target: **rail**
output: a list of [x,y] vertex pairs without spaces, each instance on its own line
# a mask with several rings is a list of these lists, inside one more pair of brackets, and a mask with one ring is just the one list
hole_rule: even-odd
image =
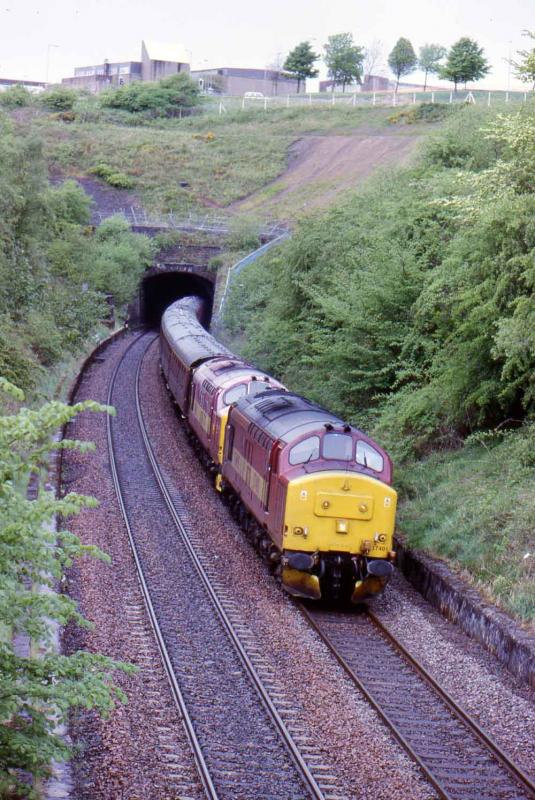
[[[508,799],[535,798],[535,786],[529,778],[431,676],[382,623],[369,611],[359,617],[346,615],[341,622],[340,612],[315,611],[301,604],[299,608],[356,686],[364,695],[412,759],[417,764],[443,800],[476,800],[484,787],[485,798]],[[466,767],[466,757],[472,758],[470,771]],[[386,687],[384,677],[385,673],[390,676]],[[420,708],[429,713],[418,716]],[[379,662],[382,670],[376,669]]]

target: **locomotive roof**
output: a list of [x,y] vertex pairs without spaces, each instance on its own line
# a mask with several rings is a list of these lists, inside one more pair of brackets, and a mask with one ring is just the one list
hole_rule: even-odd
[[161,325],[163,334],[183,363],[189,367],[204,360],[220,356],[235,357],[228,349],[214,339],[202,326],[196,316],[196,307],[184,300],[179,300],[167,308],[163,315]]
[[[346,426],[345,422],[315,403],[297,394],[276,390],[272,390],[252,397],[247,396],[240,399],[236,404],[241,413],[273,437],[288,442],[292,441],[303,433],[318,429],[327,424],[337,428]],[[358,429],[350,428],[354,433]]]

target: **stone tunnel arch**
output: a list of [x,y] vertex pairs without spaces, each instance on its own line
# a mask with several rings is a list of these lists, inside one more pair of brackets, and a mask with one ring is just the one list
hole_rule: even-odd
[[154,328],[158,327],[164,310],[172,303],[181,297],[189,295],[196,295],[205,299],[206,303],[205,318],[202,323],[208,328],[211,320],[213,304],[215,283],[215,276],[210,273],[198,271],[198,268],[185,268],[183,266],[179,269],[161,269],[154,268],[148,271],[143,277],[140,284],[138,300],[131,308],[130,318],[131,322]]

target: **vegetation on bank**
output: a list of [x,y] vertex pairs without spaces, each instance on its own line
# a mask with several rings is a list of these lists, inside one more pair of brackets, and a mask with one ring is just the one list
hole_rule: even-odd
[[[39,477],[43,484],[46,480],[46,468],[50,451],[61,447],[88,451],[93,445],[66,440],[55,442],[57,430],[81,411],[107,411],[104,407],[90,401],[69,407],[53,400],[35,412],[23,407],[18,413],[0,416],[0,583],[0,794],[4,798],[37,798],[39,794],[27,777],[42,778],[49,774],[52,760],[63,760],[69,753],[68,745],[57,729],[68,722],[70,711],[75,708],[96,709],[103,713],[110,712],[117,701],[125,701],[124,695],[110,678],[115,669],[132,669],[105,656],[81,651],[69,656],[56,652],[52,622],[62,626],[70,622],[90,626],[78,610],[76,602],[57,588],[64,572],[74,559],[86,555],[107,559],[98,549],[82,545],[78,538],[62,527],[56,532],[52,524],[59,514],[64,518],[96,505],[95,499],[71,493],[60,499],[54,498],[54,492],[40,488],[38,496],[30,501],[27,495],[29,483]],[[23,399],[22,392],[0,377],[0,391],[19,404]]]
[[69,353],[78,352],[87,342],[99,321],[109,316],[111,304],[120,308],[132,298],[141,272],[152,260],[153,246],[147,238],[133,235],[122,219],[111,219],[94,231],[90,224],[90,200],[75,182],[67,182],[58,187],[50,187],[40,139],[30,133],[16,132],[8,119],[0,118],[0,374],[22,389],[34,389],[43,373]]
[[[245,355],[293,387],[374,433],[393,453],[404,498],[400,519],[409,540],[465,566],[511,609],[527,620],[535,616],[533,533],[535,513],[529,490],[535,471],[530,455],[535,439],[535,369],[535,305],[532,298],[535,279],[535,109],[531,106],[507,116],[468,107],[451,116],[440,132],[424,145],[419,162],[414,168],[385,173],[356,195],[324,215],[300,224],[291,241],[242,272],[231,293],[226,314],[228,330]],[[509,477],[496,497],[495,461]],[[476,438],[487,432],[495,432],[482,442]]]

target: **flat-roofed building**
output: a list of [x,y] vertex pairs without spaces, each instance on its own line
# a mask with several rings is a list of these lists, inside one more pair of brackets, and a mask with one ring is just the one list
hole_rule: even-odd
[[167,44],[150,41],[142,41],[142,81],[157,81],[163,78],[178,72],[190,72],[190,67],[188,55],[185,49],[180,45]]
[[13,86],[19,85],[30,91],[28,92],[37,93],[43,91],[46,87],[46,83],[37,81],[12,79],[4,78],[0,78],[0,91],[4,91]]
[[[297,94],[298,83],[296,79],[283,72],[270,69],[261,69],[222,67],[217,67],[191,71],[190,76],[198,82],[202,91],[216,94],[242,96],[248,92],[258,92],[265,96]],[[304,81],[301,81],[301,90],[304,91]]]
[[102,64],[78,67],[74,71],[74,76],[62,79],[62,83],[77,88],[84,88],[94,93],[98,93],[106,88],[124,85],[137,81],[157,81],[164,77],[181,72],[189,72],[189,64],[187,60],[187,53],[181,45],[160,44],[143,41],[141,47],[141,61],[130,61],[114,62],[106,61]]

